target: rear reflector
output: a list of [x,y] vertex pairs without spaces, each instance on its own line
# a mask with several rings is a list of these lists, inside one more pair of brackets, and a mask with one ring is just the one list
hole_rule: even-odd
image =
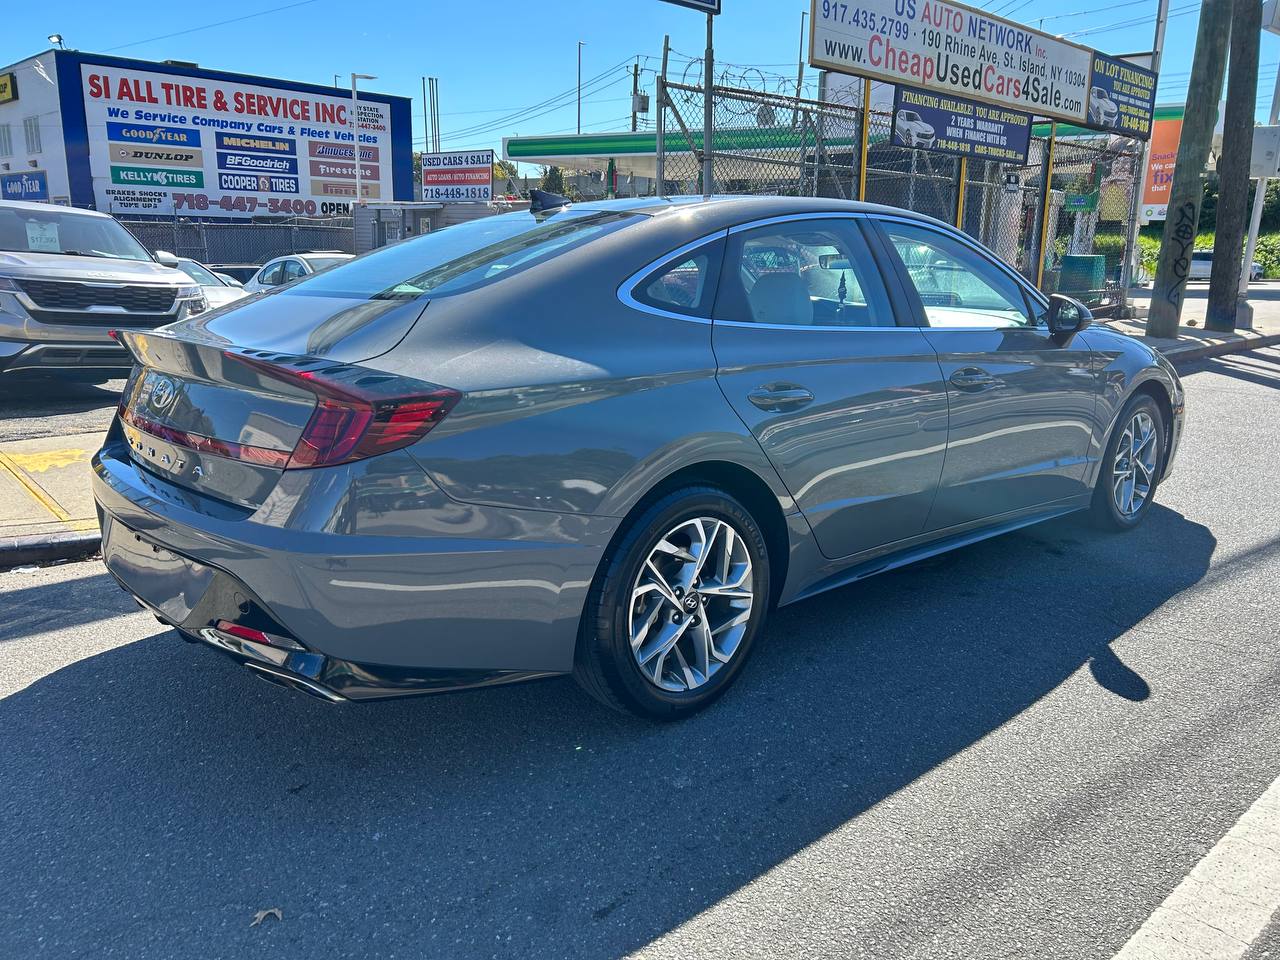
[[224,441],[160,424],[135,410],[125,407],[119,413],[122,421],[150,435],[174,444],[208,454],[279,469],[287,468],[290,455],[288,451],[277,450],[233,442]]

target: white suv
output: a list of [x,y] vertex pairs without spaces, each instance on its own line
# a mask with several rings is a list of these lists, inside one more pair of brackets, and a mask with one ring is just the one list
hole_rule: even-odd
[[0,380],[20,375],[53,375],[97,382],[126,377],[133,364],[129,353],[110,336],[114,328],[153,328],[200,313],[208,307],[200,287],[175,267],[178,259],[162,252],[149,253],[129,231],[109,215],[42,203],[0,201]]

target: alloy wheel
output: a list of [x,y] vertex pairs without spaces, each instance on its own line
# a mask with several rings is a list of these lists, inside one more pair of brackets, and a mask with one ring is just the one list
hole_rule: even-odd
[[745,540],[729,522],[709,516],[684,520],[656,542],[642,566],[633,587],[630,611],[630,639],[633,656],[647,680],[665,691],[688,692],[702,686],[735,655],[746,632],[754,605],[752,564]]
[[1140,410],[1132,418],[1121,435],[1114,455],[1112,487],[1113,502],[1122,517],[1131,518],[1137,514],[1149,497],[1155,482],[1158,447],[1155,423],[1148,412]]

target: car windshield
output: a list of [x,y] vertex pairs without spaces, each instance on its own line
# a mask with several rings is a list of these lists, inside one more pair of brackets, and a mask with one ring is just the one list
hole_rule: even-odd
[[220,286],[224,285],[223,281],[200,264],[192,260],[183,259],[178,262],[178,267],[198,284],[204,286]]
[[640,219],[640,214],[568,210],[540,220],[526,212],[499,215],[464,223],[382,249],[296,283],[280,294],[376,300],[410,300],[426,295],[438,297],[473,289],[546,260]]
[[343,255],[321,256],[309,255],[304,258],[307,261],[314,271],[318,272],[348,261],[353,258],[348,255]]
[[44,211],[10,207],[0,207],[0,251],[73,255],[143,261],[151,261],[151,257],[138,241],[114,219],[60,210],[54,206]]

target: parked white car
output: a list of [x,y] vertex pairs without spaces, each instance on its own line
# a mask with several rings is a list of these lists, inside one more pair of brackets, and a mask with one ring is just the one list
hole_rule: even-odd
[[336,251],[318,251],[286,255],[267,261],[250,280],[245,283],[243,289],[247,293],[254,293],[277,287],[352,259],[352,255]]
[[211,270],[199,262],[189,258],[178,258],[177,268],[187,275],[201,287],[209,307],[216,308],[247,296],[241,284],[231,278]]
[[901,145],[909,147],[927,147],[932,145],[935,139],[935,132],[933,127],[928,123],[915,111],[904,109],[897,111],[894,128],[897,140]]
[[[1210,280],[1213,261],[1213,251],[1193,251],[1188,278],[1192,280]],[[1263,273],[1262,266],[1255,261],[1250,266],[1250,280],[1262,280]]]

